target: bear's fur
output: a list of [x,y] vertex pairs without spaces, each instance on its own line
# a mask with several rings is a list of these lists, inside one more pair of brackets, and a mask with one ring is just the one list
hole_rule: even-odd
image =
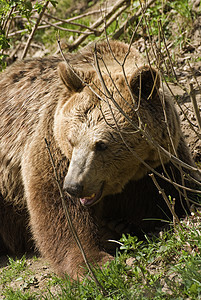
[[[163,150],[158,151],[157,144],[167,150],[184,162],[193,166],[192,160],[182,135],[178,116],[171,98],[165,90],[160,88],[160,81],[157,71],[149,68],[135,49],[131,48],[128,56],[123,65],[127,80],[123,74],[122,63],[129,50],[128,45],[118,42],[110,41],[110,48],[103,42],[85,49],[80,53],[66,55],[68,64],[57,57],[20,61],[7,68],[0,76],[0,231],[0,242],[1,252],[18,254],[31,249],[34,243],[41,253],[52,265],[59,274],[69,273],[75,279],[83,262],[81,254],[75,242],[66,220],[52,166],[45,142],[48,141],[68,209],[77,232],[89,261],[102,264],[112,257],[107,253],[112,251],[111,243],[107,243],[107,239],[118,239],[124,231],[140,235],[144,231],[155,230],[156,222],[143,219],[171,218],[171,214],[165,202],[150,178],[148,166],[182,186],[181,171],[175,162],[170,162],[170,156],[166,155]],[[158,183],[168,196],[176,199],[175,208],[177,214],[181,217],[185,205],[183,189],[170,183],[155,175]],[[188,175],[198,178],[194,172],[187,170]],[[186,185],[191,186],[187,179]],[[111,49],[116,59],[111,55]]]

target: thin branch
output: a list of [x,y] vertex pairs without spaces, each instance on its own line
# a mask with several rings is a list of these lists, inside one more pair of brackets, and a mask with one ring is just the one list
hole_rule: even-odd
[[39,24],[47,7],[49,3],[49,1],[47,1],[43,7],[43,8],[40,14],[39,15],[38,19],[37,19],[36,23],[32,29],[32,30],[31,34],[30,34],[26,45],[22,54],[21,60],[22,58],[23,60],[26,56],[30,45],[36,30],[37,30]]
[[[115,100],[108,89],[103,78],[100,68],[97,56],[95,50],[95,55],[94,55],[96,70],[105,93],[106,100],[107,102],[113,117],[115,123],[119,133],[123,141],[132,154],[149,170],[150,170],[161,178],[165,180],[170,183],[173,181],[165,177],[159,173],[142,159],[140,157],[135,151],[128,146],[125,140],[122,135],[122,133],[119,127],[111,107],[108,100],[111,100],[120,113],[122,113],[125,118],[129,121],[134,128],[140,130],[150,143],[151,143],[157,148],[155,149],[160,149],[169,159],[173,161],[179,165],[191,170],[201,172],[196,168],[185,163],[158,144],[149,136],[149,134],[144,131],[133,122],[124,112]],[[181,188],[185,189],[185,190],[201,194],[201,191],[192,189],[183,185],[181,185],[175,182],[174,184],[178,187]]]
[[4,23],[2,26],[2,30],[5,31],[7,24],[10,19],[12,14],[14,11],[16,7],[17,6],[13,6],[10,10],[7,17],[6,18],[6,19]]
[[[90,12],[88,12],[84,14],[67,19],[61,19],[51,15],[45,12],[44,15],[48,17],[60,21],[52,24],[54,25],[60,25],[64,23],[71,23],[72,21],[80,19],[90,15],[97,14],[99,14],[106,10],[107,9],[103,9],[101,10],[97,10]],[[27,32],[29,32],[29,30],[27,29],[22,29],[24,30],[20,30],[12,32],[7,36],[10,37],[15,36],[15,35]],[[41,25],[36,29],[42,29],[49,28],[53,25],[48,25],[48,24],[46,25]],[[90,28],[91,31],[96,32],[96,30],[92,28]],[[78,23],[74,23],[74,25],[78,25]],[[20,18],[22,17],[20,16],[16,16]],[[48,22],[51,24],[53,23]],[[98,35],[98,32],[97,33]]]
[[[75,33],[82,34],[83,32],[83,31],[72,29],[67,28],[56,25],[56,23],[50,23],[50,22],[45,20],[44,22],[51,26],[52,27],[56,28],[62,31],[72,32]],[[97,30],[93,30],[92,28],[91,32],[88,33],[92,34],[99,35],[99,32]],[[87,27],[90,31],[90,28],[89,27],[80,25],[80,27],[86,28]]]
[[191,65],[189,59],[186,60],[188,65],[190,69],[194,79],[200,92],[201,92],[201,87],[199,83],[195,74],[194,70]]
[[[49,14],[45,13],[44,15],[59,21],[61,22],[53,23],[53,24],[53,25],[68,24],[81,27],[82,28],[88,29],[92,31],[96,34],[100,34],[98,33],[100,32],[94,29],[92,29],[88,26],[83,24],[73,22],[71,19],[62,19],[52,16]],[[43,21],[49,24],[52,24],[52,23],[51,23],[48,21],[45,20]]]
[[[58,25],[61,24],[68,24],[80,27],[81,28],[87,29],[91,31],[91,33],[93,33],[98,36],[102,33],[101,32],[95,29],[91,28],[90,27],[83,24],[82,24],[71,22],[63,21],[65,22],[52,23],[46,20],[44,20],[42,21],[54,27],[58,28]],[[59,28],[60,30],[64,30],[68,28],[60,27]],[[81,33],[83,33],[83,31],[78,32]]]
[[[129,26],[131,26],[142,13],[142,8],[140,8],[130,19],[129,18],[115,34],[114,32],[113,39],[118,39],[125,31]],[[147,8],[153,4],[153,3],[157,1],[155,0],[151,0],[146,3],[146,8]]]
[[[58,44],[60,51],[61,54],[64,60],[67,64],[71,70],[82,82],[85,85],[102,101],[104,101],[108,102],[107,99],[108,98],[112,101],[117,110],[120,111],[127,120],[135,129],[140,131],[148,141],[149,142],[162,151],[165,155],[169,157],[169,160],[175,162],[173,163],[179,164],[189,170],[198,172],[199,174],[201,171],[197,168],[192,166],[185,163],[170,153],[165,149],[161,146],[157,144],[149,134],[135,124],[134,123],[124,112],[121,108],[112,97],[103,80],[102,85],[103,83],[103,89],[106,90],[106,94],[104,94],[106,98],[106,100],[97,93],[91,86],[91,85],[84,81],[76,72],[64,55],[60,45],[60,41],[58,39]],[[141,157],[127,145],[128,148],[134,156],[137,159],[149,170],[156,175],[170,183],[172,183],[172,181],[162,175],[140,158]],[[183,186],[175,182],[176,183],[174,183],[177,187],[182,188],[188,191],[196,193],[201,194],[201,191],[189,188],[190,187]],[[96,70],[100,70],[97,72],[101,72],[98,64],[98,59],[96,62],[97,66]],[[99,74],[101,81],[102,75],[98,73],[98,76]]]
[[[125,2],[127,2],[127,0],[119,0],[109,11],[105,16],[104,18],[102,17],[101,17],[96,21],[92,24],[91,28],[96,28],[102,24],[103,24],[104,20],[110,18],[114,12],[120,8],[124,3]],[[84,41],[90,34],[88,31],[86,31],[72,44],[68,46],[72,49],[74,49]]]
[[[177,98],[172,91],[168,82],[167,81],[166,77],[164,76],[164,72],[161,72],[162,79],[163,79],[169,91],[173,97],[175,101],[180,109],[182,113],[188,122],[190,127],[195,134],[196,134],[199,139],[201,139],[201,134],[196,131],[192,123],[189,119],[187,115],[179,102]],[[150,62],[150,60],[146,44],[144,40],[145,49],[146,51],[146,55],[150,66],[154,61],[156,65],[158,65],[158,69],[160,70],[160,62],[158,63],[158,58],[156,55],[155,59]],[[175,84],[177,84],[181,89],[185,91],[185,93],[189,95],[190,98],[190,94],[189,91],[180,84],[180,83],[175,76]],[[169,53],[168,49],[170,47],[167,47],[162,51],[159,47],[158,52],[159,50],[159,55],[161,56],[163,52]],[[168,57],[173,69],[174,69],[173,66],[172,60],[170,54],[168,56]],[[161,32],[162,30],[162,25],[161,27]],[[168,70],[166,66],[167,71],[168,73]],[[199,83],[198,86],[199,88]]]
[[104,25],[100,30],[102,33],[108,26],[109,28],[110,24],[116,20],[118,16],[122,14],[122,12],[126,10],[127,7],[128,9],[129,3],[127,3],[127,4],[121,7],[117,12],[113,14],[111,18],[110,18],[106,24],[104,24]]
[[199,110],[196,99],[195,92],[193,88],[193,84],[191,82],[190,85],[190,96],[193,106],[197,121],[200,131],[201,131],[201,118]]
[[[163,73],[162,75],[163,79],[164,80],[167,87],[174,99],[179,108],[187,121],[188,121],[189,125],[192,130],[197,136],[200,140],[201,138],[201,134],[195,131],[195,130],[191,122],[187,116],[184,110],[179,102],[177,98],[172,91],[172,88],[171,90],[170,86],[165,77]],[[187,93],[189,94],[188,91]]]
[[178,79],[175,71],[173,65],[172,60],[170,55],[169,50],[167,46],[166,41],[163,30],[161,21],[159,21],[160,29],[161,27],[162,40],[163,40],[166,52],[169,59],[170,64],[172,72],[172,73],[178,82]]
[[[145,14],[147,6],[148,5],[144,6],[142,3],[142,0],[140,0],[141,9],[142,11],[142,15],[144,20],[147,33],[151,49],[153,54],[157,61],[157,56],[154,49],[152,41],[150,32],[150,28],[148,24],[146,15]],[[147,48],[145,48],[147,53],[148,53],[147,50]],[[144,40],[144,42],[146,45],[145,41],[145,37]],[[149,63],[150,65],[150,62]]]
[[49,155],[50,161],[52,165],[54,172],[54,174],[57,185],[59,191],[62,204],[68,224],[75,240],[80,250],[83,257],[85,263],[94,280],[99,287],[105,296],[107,293],[103,287],[98,280],[91,267],[89,263],[82,245],[80,240],[75,229],[73,224],[67,207],[65,201],[62,189],[60,185],[60,184],[57,172],[53,158],[52,154],[50,150],[50,145],[47,140],[45,137],[44,141],[45,140],[46,147]]
[[[141,22],[143,17],[141,16],[140,20],[137,25],[135,29],[132,34],[129,45],[127,53],[125,55],[122,63],[118,60],[117,59],[114,54],[110,46],[110,43],[107,34],[106,30],[105,28],[105,33],[107,41],[108,46],[110,50],[110,52],[114,60],[122,67],[122,71],[124,76],[125,82],[131,96],[133,102],[134,108],[137,114],[138,112],[141,98],[140,100],[139,98],[138,105],[137,105],[136,105],[136,101],[133,95],[133,93],[129,84],[128,81],[125,71],[125,66],[126,60],[130,52],[131,46],[133,42],[135,35]],[[140,99],[141,97],[141,92],[140,94]],[[137,108],[135,108],[136,106],[137,106]]]
[[97,10],[96,10],[85,13],[79,15],[65,20],[61,19],[50,14],[46,13],[44,15],[50,18],[52,18],[59,21],[65,22],[69,22],[83,18],[90,15],[97,14],[101,14],[102,12],[107,10],[107,9],[111,9],[111,7],[108,7],[110,8],[104,9],[104,8],[100,10],[101,9]]
[[178,224],[180,224],[179,218],[178,217],[175,212],[175,211],[171,205],[169,200],[166,195],[164,191],[159,185],[154,175],[155,174],[149,174],[149,175],[151,178],[156,187],[161,194],[167,205],[170,211]]

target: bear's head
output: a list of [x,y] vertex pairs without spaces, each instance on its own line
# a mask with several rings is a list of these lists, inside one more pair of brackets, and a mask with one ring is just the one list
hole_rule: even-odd
[[147,173],[148,169],[143,163],[144,161],[153,167],[160,165],[160,160],[158,153],[143,135],[143,131],[140,129],[154,131],[155,138],[161,139],[161,131],[155,127],[161,126],[162,115],[157,122],[158,114],[162,114],[161,107],[161,100],[159,94],[159,88],[160,82],[158,74],[155,69],[145,66],[139,68],[129,75],[125,81],[125,76],[118,74],[106,74],[102,71],[101,76],[94,71],[85,71],[73,70],[64,62],[59,64],[58,70],[61,78],[68,90],[70,95],[66,100],[62,99],[58,105],[55,116],[54,133],[56,139],[62,151],[69,161],[69,168],[64,180],[64,188],[71,196],[79,198],[83,205],[90,206],[101,200],[104,196],[112,194],[120,193],[126,184],[131,180],[137,180],[143,177]]

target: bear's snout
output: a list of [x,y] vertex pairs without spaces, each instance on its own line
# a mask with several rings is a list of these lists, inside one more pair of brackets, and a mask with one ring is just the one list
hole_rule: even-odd
[[83,190],[83,185],[76,183],[70,183],[65,180],[64,183],[63,188],[69,195],[75,197],[79,197],[77,198],[81,197]]

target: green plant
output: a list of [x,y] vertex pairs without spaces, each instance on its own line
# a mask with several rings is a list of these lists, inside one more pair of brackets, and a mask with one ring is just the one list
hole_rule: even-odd
[[[52,0],[44,0],[40,2],[36,2],[34,5],[30,0],[14,0],[10,1],[2,0],[0,2],[0,60],[0,70],[6,67],[6,58],[9,56],[4,52],[9,49],[14,42],[16,38],[15,37],[11,38],[8,37],[10,29],[14,27],[18,29],[18,25],[24,29],[28,29],[29,34],[35,24],[30,19],[33,14],[36,13],[40,14],[43,8],[48,1],[55,7],[58,1]],[[17,22],[15,18],[17,16],[21,18],[21,20],[24,19],[26,20],[24,21]],[[21,35],[23,35],[23,31],[22,29]]]
[[14,260],[13,258],[8,258],[9,264],[8,268],[7,268],[0,272],[0,284],[4,284],[10,282],[15,277],[19,274],[26,269],[26,259],[24,255],[21,259]]
[[[106,290],[107,295],[103,295],[89,274],[81,281],[70,281],[69,277],[63,278],[58,278],[53,274],[48,277],[46,285],[43,284],[43,289],[31,291],[31,287],[35,278],[34,271],[30,272],[25,257],[20,260],[9,259],[9,266],[3,269],[0,274],[0,295],[10,299],[79,299],[83,300],[94,299],[100,300],[105,299],[117,300],[132,299],[198,299],[201,295],[201,216],[198,211],[189,218],[187,218],[174,230],[166,231],[159,237],[154,237],[150,238],[146,236],[146,240],[142,242],[135,237],[123,235],[121,239],[121,250],[117,252],[116,258],[102,269],[98,267],[94,270],[97,277]],[[9,285],[12,283],[16,283],[20,282],[20,288],[15,288]],[[1,295],[1,288],[3,285],[3,290]]]
[[[149,28],[150,36],[158,36],[159,32],[159,27],[158,23],[160,22],[162,27],[163,32],[166,38],[171,38],[175,39],[175,34],[174,29],[175,23],[177,27],[177,36],[178,44],[182,40],[186,39],[186,34],[183,33],[191,29],[192,21],[194,17],[194,13],[192,9],[192,5],[189,0],[164,1],[158,0],[150,7],[146,10],[145,14]],[[175,16],[177,16],[177,21],[176,23]],[[145,22],[144,25],[145,27]],[[179,33],[178,31],[179,28]]]
[[26,292],[19,290],[15,291],[15,290],[11,288],[8,288],[4,290],[3,294],[6,300],[32,300],[36,299],[34,295],[34,293],[28,292],[30,291]]

